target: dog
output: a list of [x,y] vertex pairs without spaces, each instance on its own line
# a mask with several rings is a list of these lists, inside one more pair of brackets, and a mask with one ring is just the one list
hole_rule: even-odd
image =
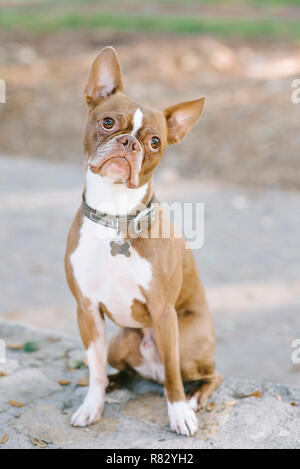
[[[88,109],[88,118],[83,138],[85,180],[82,205],[77,212],[68,235],[65,262],[66,275],[69,287],[77,303],[79,331],[87,354],[90,377],[88,392],[83,403],[70,419],[73,426],[87,426],[100,420],[103,409],[105,392],[108,382],[106,368],[107,362],[121,373],[133,371],[148,379],[157,381],[164,385],[171,431],[190,437],[196,433],[198,424],[196,413],[223,380],[215,368],[215,341],[213,321],[207,302],[204,289],[197,271],[193,255],[182,236],[177,233],[154,195],[154,172],[167,145],[179,143],[201,116],[206,97],[170,106],[163,112],[150,107],[137,104],[123,93],[123,77],[115,48],[107,47],[101,50],[91,66],[84,93]],[[121,328],[107,345],[105,326],[106,315]],[[187,399],[184,388],[185,381],[194,383],[193,390]],[[162,235],[163,225],[170,227],[168,237]]]

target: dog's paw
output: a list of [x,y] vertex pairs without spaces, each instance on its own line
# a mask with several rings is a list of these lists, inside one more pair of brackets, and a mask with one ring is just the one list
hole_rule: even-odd
[[199,408],[199,405],[198,400],[196,396],[191,396],[188,400],[188,404],[191,409],[195,412],[198,412]]
[[179,434],[187,436],[193,436],[196,432],[198,428],[198,423],[197,418],[194,411],[191,409],[187,403],[182,401],[172,403],[168,402],[168,411],[170,423],[171,430]]
[[103,409],[103,405],[96,404],[87,399],[77,410],[73,415],[71,419],[71,425],[75,427],[77,426],[84,427],[96,423],[100,420],[102,413]]
[[194,394],[196,395],[194,395],[188,399],[188,404],[191,409],[195,412],[199,412],[201,409],[205,408],[208,399],[200,395]]

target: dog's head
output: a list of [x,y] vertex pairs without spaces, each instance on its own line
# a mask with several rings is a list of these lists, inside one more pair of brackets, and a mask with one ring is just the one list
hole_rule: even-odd
[[191,101],[180,103],[168,108],[163,112],[150,107],[137,104],[128,97],[122,93],[123,87],[122,73],[116,52],[112,47],[105,47],[98,55],[92,65],[85,90],[85,98],[89,108],[88,120],[84,136],[84,152],[86,156],[86,168],[102,177],[108,177],[115,183],[122,183],[131,188],[137,188],[147,183],[151,178],[164,150],[168,144],[179,143],[199,118],[202,112],[205,101],[204,97]]

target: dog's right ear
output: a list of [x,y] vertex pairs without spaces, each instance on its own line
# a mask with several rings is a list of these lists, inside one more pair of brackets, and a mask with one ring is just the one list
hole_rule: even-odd
[[112,47],[108,46],[100,51],[100,52],[94,61],[89,72],[88,81],[84,91],[86,101],[89,106],[96,106],[104,99],[117,91],[122,91],[123,87],[122,73],[116,50]]

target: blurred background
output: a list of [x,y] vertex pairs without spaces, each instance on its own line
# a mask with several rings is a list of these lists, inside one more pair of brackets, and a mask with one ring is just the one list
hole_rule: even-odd
[[117,48],[125,77],[125,92],[138,102],[162,108],[180,101],[207,95],[207,105],[200,122],[182,144],[167,149],[157,175],[157,195],[167,201],[205,202],[205,245],[195,254],[215,318],[218,368],[224,375],[300,385],[300,366],[291,361],[293,339],[300,338],[300,193],[300,104],[292,103],[293,81],[300,78],[300,0],[124,0],[96,1],[0,0],[0,78],[6,82],[6,104],[0,104],[0,205],[1,218],[0,239],[0,318],[76,334],[75,304],[64,280],[63,257],[67,232],[80,198],[82,183],[82,136],[86,115],[82,92],[91,61],[103,46],[112,45]]

